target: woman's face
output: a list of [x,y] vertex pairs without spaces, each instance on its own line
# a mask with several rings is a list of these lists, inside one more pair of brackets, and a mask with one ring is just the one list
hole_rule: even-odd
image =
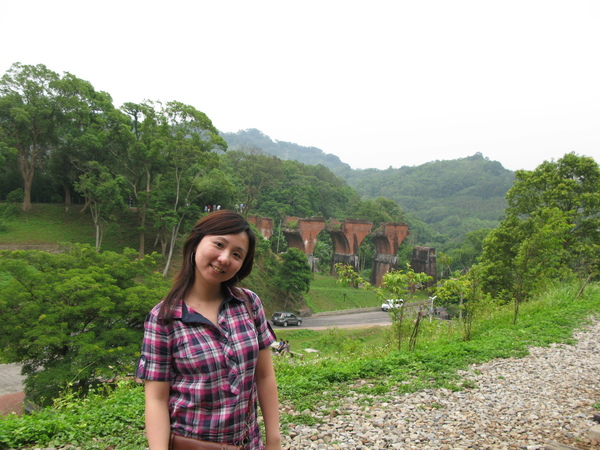
[[196,249],[195,258],[195,264],[196,276],[201,278],[205,282],[209,284],[220,284],[233,278],[237,273],[241,267],[248,252],[249,244],[249,239],[246,232],[242,232],[238,234],[218,235],[207,235],[201,240]]

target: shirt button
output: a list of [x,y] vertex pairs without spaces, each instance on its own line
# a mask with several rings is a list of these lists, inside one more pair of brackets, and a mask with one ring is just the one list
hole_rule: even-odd
[[228,339],[224,337],[224,338],[221,339],[221,341],[224,345],[225,344],[228,342]]

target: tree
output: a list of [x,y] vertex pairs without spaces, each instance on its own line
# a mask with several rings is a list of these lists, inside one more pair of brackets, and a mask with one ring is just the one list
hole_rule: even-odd
[[145,253],[145,236],[147,229],[149,206],[157,203],[154,197],[159,189],[163,190],[162,197],[159,202],[164,202],[167,198],[164,194],[164,189],[173,189],[173,194],[168,201],[168,210],[173,219],[169,226],[171,249],[174,244],[181,222],[185,216],[185,208],[202,194],[201,179],[216,165],[217,157],[208,153],[214,150],[226,150],[226,145],[207,116],[193,107],[179,102],[162,103],[147,101],[141,104],[127,103],[122,107],[129,117],[131,130],[129,142],[126,152],[116,155],[121,161],[123,174],[130,185],[136,201],[139,220],[140,238],[139,257]]
[[123,211],[125,209],[123,185],[124,181],[122,178],[113,176],[107,168],[102,166],[97,161],[91,161],[86,165],[87,169],[85,173],[75,183],[75,189],[83,195],[89,203],[91,214],[95,229],[95,241],[96,251],[100,250],[103,237],[110,223],[116,221],[116,214]]
[[463,340],[468,341],[471,339],[472,324],[477,311],[483,304],[484,296],[481,289],[479,271],[479,267],[474,267],[464,274],[455,273],[453,277],[443,280],[436,290],[436,295],[439,299],[440,303],[447,306],[454,305],[458,300],[459,316],[459,321],[462,326],[463,332]]
[[516,323],[520,304],[533,294],[539,292],[551,280],[561,276],[561,268],[566,271],[567,269],[563,264],[566,251],[564,245],[573,227],[569,222],[564,213],[556,208],[549,208],[535,213],[523,225],[531,229],[529,236],[519,244],[513,265],[513,290],[514,310],[513,323]]
[[[206,115],[193,107],[179,102],[170,102],[159,112],[164,150],[165,168],[155,193],[161,195],[163,207],[158,210],[160,226],[165,230],[166,243],[169,248],[163,275],[167,275],[175,246],[182,225],[187,217],[193,215],[196,220],[201,210],[194,202],[204,194],[219,189],[227,192],[228,182],[223,179],[216,180],[219,174],[216,170],[219,161],[218,156],[213,150],[226,151],[226,145]],[[157,206],[157,202],[152,201],[153,206]]]
[[405,218],[404,213],[398,204],[394,201],[381,197],[379,197],[373,200],[366,200],[356,204],[354,206],[350,213],[352,217],[370,220],[374,223],[373,227],[376,228],[382,223],[387,222],[404,222]]
[[89,246],[75,245],[64,253],[55,255],[39,251],[0,251],[0,272],[5,280],[0,295],[0,308],[3,312],[3,325],[0,329],[0,343],[5,361],[22,364],[27,396],[40,405],[57,396],[65,387],[72,385],[84,391],[96,382],[113,379],[116,375],[125,375],[133,371],[143,333],[143,321],[148,312],[166,293],[168,287],[161,276],[155,271],[156,261],[154,257],[136,258],[136,251],[128,250],[121,254],[110,252],[97,252]]
[[590,260],[582,260],[581,254],[594,254],[600,234],[600,169],[592,158],[575,156],[572,152],[557,161],[545,162],[533,171],[518,171],[514,185],[507,194],[508,204],[505,220],[485,238],[481,263],[483,289],[495,296],[513,300],[515,304],[515,321],[517,316],[519,304],[538,291],[552,278],[565,276],[568,271],[589,272],[594,267]]
[[[407,301],[412,297],[417,290],[424,289],[433,278],[424,273],[416,273],[409,265],[405,270],[391,270],[382,277],[381,289],[391,293],[391,298],[404,300],[401,304],[400,308],[390,308],[389,312],[392,318],[393,324],[393,328],[395,329],[398,346],[398,350],[401,350],[404,335],[403,324],[405,316],[405,310]],[[414,351],[414,344],[412,348]]]
[[80,175],[86,171],[86,164],[90,161],[96,161],[107,167],[114,166],[109,149],[122,144],[120,137],[126,119],[122,113],[114,108],[111,97],[108,93],[95,90],[91,84],[66,72],[62,79],[55,83],[60,96],[60,101],[62,112],[60,118],[57,122],[57,142],[55,146],[49,153],[48,168],[54,183],[62,188],[66,208],[71,205],[71,192],[74,183]]
[[57,83],[60,79],[58,74],[48,69],[42,64],[34,66],[15,63],[11,67],[0,80],[0,124],[2,131],[3,145],[16,149],[19,170],[23,179],[24,198],[22,207],[23,211],[29,211],[31,207],[31,189],[36,169],[42,165],[49,151],[55,147],[57,140],[56,129],[58,118],[61,112]]
[[[247,148],[245,152],[238,151],[234,152],[228,152],[224,159],[228,172],[232,177],[238,187],[238,198],[237,203],[243,204],[243,214],[255,213],[257,205],[263,195],[269,186],[280,186],[280,182],[284,179],[283,164],[281,160],[275,157],[263,155],[259,148]],[[281,205],[276,205],[266,214],[272,217],[273,209],[277,210]]]
[[[356,286],[360,285],[367,289],[377,293],[378,298],[383,299],[401,300],[398,308],[390,308],[389,313],[392,319],[392,327],[396,336],[399,351],[401,350],[404,334],[404,322],[407,300],[413,296],[417,290],[424,289],[433,278],[424,273],[415,272],[408,264],[406,270],[392,270],[385,274],[379,287],[375,287],[366,280],[357,274],[352,266],[339,263],[335,267],[338,274],[338,282]],[[415,349],[413,344],[410,349]]]
[[557,161],[546,161],[533,171],[517,171],[516,176],[516,181],[507,194],[508,205],[507,216],[515,216],[525,218],[545,209],[555,208],[563,213],[567,222],[574,225],[564,245],[567,252],[564,256],[570,260],[564,262],[575,270],[581,270],[575,264],[578,260],[575,256],[593,244],[600,241],[600,165],[592,158],[569,153]]
[[292,297],[296,297],[308,292],[310,288],[310,283],[312,279],[312,272],[306,255],[298,249],[294,248],[289,248],[287,252],[282,255],[283,262],[280,269],[279,278],[280,289]]
[[[451,264],[453,269],[466,271],[474,265],[483,252],[483,242],[491,230],[487,228],[483,228],[478,230],[469,232],[466,233],[464,242],[459,247],[449,250],[449,254],[451,259]],[[438,256],[438,262],[440,259]]]
[[114,149],[114,156],[120,161],[120,172],[129,184],[136,202],[139,224],[139,257],[143,257],[145,253],[145,242],[148,207],[153,193],[157,186],[160,175],[164,171],[166,163],[165,156],[165,144],[163,140],[165,123],[161,120],[159,111],[153,102],[147,101],[141,104],[127,103],[121,107],[129,120],[129,132],[126,147],[121,153],[120,149]]

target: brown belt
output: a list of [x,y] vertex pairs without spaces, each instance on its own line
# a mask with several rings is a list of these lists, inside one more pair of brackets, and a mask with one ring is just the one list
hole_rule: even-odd
[[224,443],[218,443],[200,440],[192,438],[180,436],[175,434],[171,434],[169,444],[169,450],[242,450],[244,446],[236,445],[232,445]]

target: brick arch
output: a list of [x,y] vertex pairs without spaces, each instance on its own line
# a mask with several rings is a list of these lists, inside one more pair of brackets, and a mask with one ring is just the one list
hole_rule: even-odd
[[376,286],[380,285],[385,274],[391,270],[398,270],[398,260],[397,253],[400,246],[403,241],[409,233],[407,224],[403,223],[386,222],[381,224],[373,234],[373,240],[375,244],[375,253],[372,273],[370,283]]
[[[367,236],[371,235],[375,246],[375,252],[371,284],[379,286],[383,277],[389,270],[398,268],[397,253],[400,245],[409,233],[407,224],[391,222],[382,223],[376,230],[372,230],[373,222],[366,220],[347,218],[342,221],[330,219],[328,225],[323,217],[302,218],[289,216],[284,218],[282,230],[288,246],[298,249],[307,255],[311,266],[315,271],[317,266],[314,256],[314,251],[319,233],[325,229],[329,233],[334,247],[333,252],[331,271],[335,274],[334,265],[340,263],[349,264],[358,270],[358,250],[363,241]],[[273,230],[272,219],[250,216],[248,221],[255,224],[267,240],[272,234]]]
[[333,246],[333,251],[331,267],[331,274],[335,276],[335,265],[341,263],[351,265],[356,270],[358,270],[358,250],[365,237],[370,234],[373,224],[372,222],[367,220],[353,219],[346,218],[343,222],[334,219],[330,219],[327,230],[332,240]]
[[317,240],[318,234],[325,228],[326,224],[325,219],[321,217],[304,218],[290,217],[285,217],[283,224],[283,232],[289,247],[296,248],[304,252],[307,256],[312,270],[316,271],[317,267],[317,263],[314,258],[314,250]]

